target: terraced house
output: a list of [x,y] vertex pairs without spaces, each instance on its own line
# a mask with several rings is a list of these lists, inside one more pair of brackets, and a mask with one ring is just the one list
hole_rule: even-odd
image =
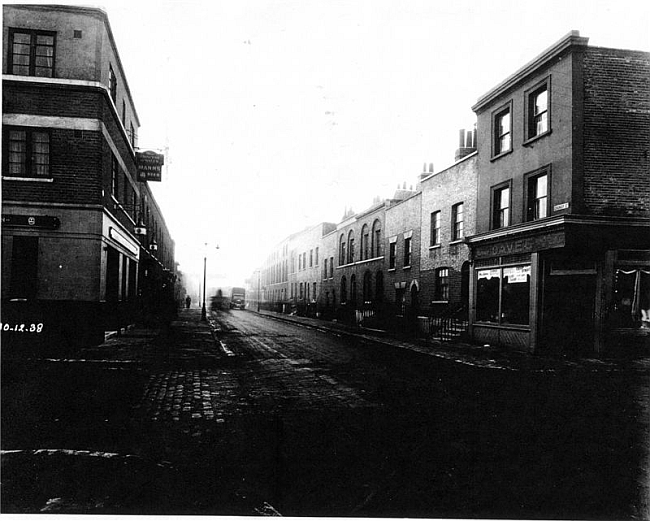
[[[26,340],[33,345],[37,338],[62,340],[64,345],[102,341],[105,331],[132,324],[138,314],[157,313],[174,300],[174,245],[149,185],[138,170],[138,130],[140,123],[106,13],[96,8],[38,5],[3,5],[3,55],[2,272],[2,309],[3,345]],[[40,324],[39,335],[20,332],[20,324]]]

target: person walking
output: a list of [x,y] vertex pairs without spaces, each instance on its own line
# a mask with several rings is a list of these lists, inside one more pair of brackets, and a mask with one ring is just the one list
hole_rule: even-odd
[[188,308],[189,310],[191,303],[191,297],[188,295],[187,294],[185,301],[187,310]]

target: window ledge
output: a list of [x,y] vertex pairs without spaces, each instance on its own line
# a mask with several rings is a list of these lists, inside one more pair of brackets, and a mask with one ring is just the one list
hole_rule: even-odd
[[409,266],[405,266],[404,265],[403,270],[409,270],[411,269],[411,265],[407,265]]
[[36,182],[51,183],[55,180],[52,178],[24,177],[2,176],[2,180],[12,181],[29,182]]
[[513,151],[512,147],[511,149],[508,150],[500,153],[491,157],[490,161],[492,162],[497,160],[512,153]]
[[442,247],[443,246],[439,243],[434,245],[433,245],[429,247],[429,250],[441,249]]
[[529,138],[522,143],[523,146],[528,146],[530,145],[539,139],[540,139],[549,135],[552,133],[552,129],[550,129],[542,133]]
[[386,271],[390,272],[394,272],[397,270],[394,268],[390,268]]
[[464,238],[460,238],[462,239],[457,239],[449,242],[449,245],[464,244]]

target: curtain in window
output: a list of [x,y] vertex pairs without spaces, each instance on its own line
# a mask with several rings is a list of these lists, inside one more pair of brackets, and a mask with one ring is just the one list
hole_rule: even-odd
[[614,309],[615,313],[621,316],[623,324],[629,323],[650,322],[650,271],[642,269],[618,269],[616,273],[615,296]]

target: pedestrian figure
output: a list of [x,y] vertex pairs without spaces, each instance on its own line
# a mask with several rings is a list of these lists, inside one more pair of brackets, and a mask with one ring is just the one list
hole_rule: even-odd
[[185,300],[186,305],[187,306],[185,307],[189,309],[191,304],[191,297],[188,295]]

